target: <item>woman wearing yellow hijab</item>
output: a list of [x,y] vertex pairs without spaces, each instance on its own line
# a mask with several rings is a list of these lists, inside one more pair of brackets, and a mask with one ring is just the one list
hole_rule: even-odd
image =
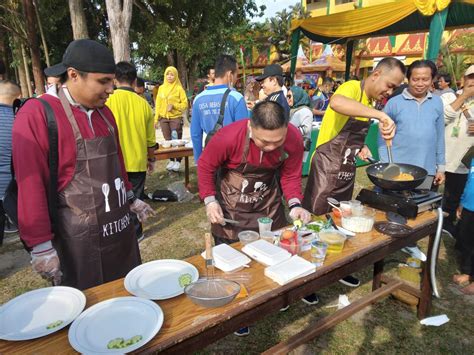
[[[155,111],[155,122],[159,122],[163,135],[166,140],[172,140],[172,131],[176,131],[179,139],[182,139],[183,114],[188,106],[188,101],[184,90],[179,79],[177,68],[170,66],[165,69],[163,84],[159,88],[156,100]],[[180,159],[171,159],[166,168],[173,171],[179,171],[180,167]]]

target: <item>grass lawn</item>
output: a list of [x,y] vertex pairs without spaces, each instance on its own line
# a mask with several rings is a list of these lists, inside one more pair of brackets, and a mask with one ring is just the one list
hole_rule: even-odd
[[[452,240],[444,236],[441,245],[438,266],[438,287],[442,297],[433,301],[432,315],[447,314],[451,321],[440,327],[429,327],[420,325],[416,317],[416,311],[400,301],[388,298],[358,313],[311,342],[297,349],[294,353],[303,354],[321,353],[326,354],[392,354],[437,353],[452,354],[474,354],[474,296],[464,296],[450,279],[457,270]],[[329,286],[320,292],[320,305],[309,306],[301,302],[294,303],[287,312],[278,312],[252,325],[250,336],[243,338],[230,335],[202,350],[203,354],[239,353],[248,354],[258,353],[287,338],[324,316],[334,312],[334,308],[325,307],[337,302],[338,294],[346,294],[352,302],[371,290],[371,267],[354,274],[361,279],[362,285],[353,289],[338,283]],[[140,245],[143,262],[164,258],[182,259],[201,252],[204,248],[204,234],[211,227],[207,221],[203,205],[196,196],[190,203],[151,203],[158,214],[147,223],[145,231],[147,237]],[[23,250],[17,235],[9,235],[0,249],[0,305],[27,291],[49,285],[31,270],[28,254]],[[169,174],[164,170],[165,162],[159,162],[158,172],[147,180],[148,190],[165,189],[170,182],[184,179],[183,174]],[[395,275],[398,263],[406,261],[406,255],[399,252],[387,258],[386,272]],[[363,186],[369,185],[363,168],[359,168],[357,176],[356,193]],[[196,187],[196,171],[194,166],[191,170],[191,183]],[[427,239],[418,244],[426,251]]]

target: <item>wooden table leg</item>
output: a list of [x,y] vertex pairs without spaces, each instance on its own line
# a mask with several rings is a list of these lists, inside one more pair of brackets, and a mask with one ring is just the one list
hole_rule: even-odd
[[384,264],[384,259],[375,262],[374,265],[373,273],[373,277],[372,292],[381,287],[381,283],[382,279]]
[[185,187],[188,188],[189,182],[189,157],[186,156],[185,159]]
[[434,242],[435,234],[431,234],[429,237],[428,251],[427,256],[427,261],[423,264],[422,269],[421,291],[421,295],[417,310],[417,317],[420,319],[426,318],[430,312],[432,300],[432,287],[430,279],[430,272],[431,264],[432,250]]

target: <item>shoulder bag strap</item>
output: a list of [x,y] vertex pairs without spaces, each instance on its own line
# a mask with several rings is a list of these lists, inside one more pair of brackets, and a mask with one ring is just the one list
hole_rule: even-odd
[[228,87],[227,90],[225,92],[221,101],[219,116],[217,123],[216,121],[216,126],[218,127],[222,127],[224,118],[226,101],[228,96],[231,91]]

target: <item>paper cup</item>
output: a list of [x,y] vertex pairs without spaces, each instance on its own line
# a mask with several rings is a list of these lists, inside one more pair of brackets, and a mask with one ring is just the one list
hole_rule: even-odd
[[271,218],[267,217],[261,217],[259,218],[258,219],[259,232],[260,236],[263,232],[270,231],[271,231],[272,224],[273,220]]

